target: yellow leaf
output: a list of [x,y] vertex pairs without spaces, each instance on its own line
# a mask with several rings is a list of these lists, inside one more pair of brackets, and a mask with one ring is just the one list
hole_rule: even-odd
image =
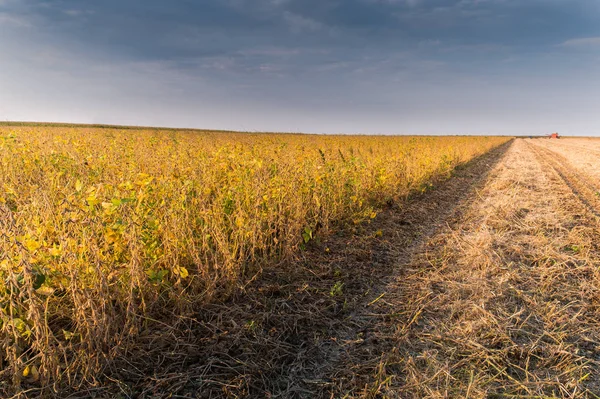
[[31,335],[31,331],[28,326],[22,319],[18,318],[14,318],[13,321],[13,325],[21,336],[27,338]]
[[30,374],[31,369],[29,365],[27,366],[26,366],[22,373],[23,377],[28,377]]
[[100,201],[97,198],[95,193],[92,193],[94,194],[90,194],[86,199],[86,203],[87,202],[89,206],[93,206],[97,205]]
[[189,273],[187,269],[183,267],[179,267],[179,273],[180,277],[184,279],[188,277],[189,275]]
[[50,255],[54,257],[58,257],[61,256],[62,253],[61,248],[54,245],[49,251]]
[[104,208],[104,212],[106,215],[110,215],[114,214],[118,207],[119,206],[117,206],[111,202],[102,202],[101,206]]
[[81,181],[78,179],[75,184],[75,188],[77,192],[79,192],[83,189],[83,185]]
[[138,180],[134,183],[137,185],[141,186],[145,186],[149,185],[152,182],[154,178],[151,176],[147,174],[143,173],[139,173],[138,176]]
[[5,185],[4,186],[5,190],[7,194],[11,195],[16,196],[16,193],[14,189],[9,186]]
[[107,242],[110,244],[117,242],[120,238],[120,236],[118,233],[111,229],[107,229],[105,235]]
[[46,285],[42,285],[41,287],[36,290],[36,291],[39,295],[46,296],[50,296],[54,294],[55,290],[52,288]]
[[41,247],[41,243],[33,239],[26,239],[24,243],[24,245],[30,252],[34,252],[35,251]]

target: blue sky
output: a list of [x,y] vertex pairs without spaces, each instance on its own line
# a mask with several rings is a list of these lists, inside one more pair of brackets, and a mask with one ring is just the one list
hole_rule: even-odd
[[600,0],[196,0],[0,0],[0,119],[150,125],[266,131],[411,134],[537,134],[556,130],[565,134],[600,135]]

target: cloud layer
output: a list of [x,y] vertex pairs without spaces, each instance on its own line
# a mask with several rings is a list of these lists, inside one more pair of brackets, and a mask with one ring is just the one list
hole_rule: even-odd
[[0,116],[4,119],[49,120],[287,131],[395,133],[527,133],[561,129],[576,135],[599,132],[594,102],[598,100],[600,74],[594,66],[599,61],[600,4],[594,0],[208,0],[197,1],[117,0],[0,0],[0,77]]

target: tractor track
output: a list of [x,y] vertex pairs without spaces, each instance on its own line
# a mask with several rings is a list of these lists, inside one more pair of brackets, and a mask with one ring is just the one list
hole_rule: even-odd
[[527,142],[528,145],[540,163],[545,167],[553,171],[569,188],[572,193],[585,207],[590,212],[598,219],[600,219],[600,199],[598,186],[587,176],[581,173],[571,166],[566,158],[559,154],[544,147]]
[[[337,380],[353,381],[354,389],[341,381],[330,397],[345,397],[434,398],[587,398],[600,391],[597,360],[600,353],[597,323],[597,247],[600,202],[589,179],[583,172],[534,141],[516,139],[472,199],[459,205],[458,212],[446,219],[446,226],[425,239],[424,245],[407,262],[399,261],[398,274],[383,290],[387,295],[368,309],[378,316],[370,321],[363,340],[353,346],[346,345]],[[587,286],[594,287],[594,294],[585,291]],[[366,393],[358,396],[358,386]]]
[[[565,142],[561,142],[558,146],[558,147],[574,149],[583,151],[596,155],[600,155],[600,149],[585,147],[577,145],[569,144],[563,143]],[[544,146],[542,147],[548,149],[548,147]]]

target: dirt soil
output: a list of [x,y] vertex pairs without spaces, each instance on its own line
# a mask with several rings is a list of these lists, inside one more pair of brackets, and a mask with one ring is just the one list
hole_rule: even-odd
[[163,334],[148,334],[147,344],[105,372],[106,385],[70,396],[79,397],[210,398],[226,397],[345,398],[600,398],[600,199],[600,141],[580,139],[517,139],[459,168],[450,180],[436,183],[431,191],[390,207],[369,224],[313,244],[297,260],[266,271],[225,303],[199,308],[196,317],[182,320],[178,326],[164,326]]

